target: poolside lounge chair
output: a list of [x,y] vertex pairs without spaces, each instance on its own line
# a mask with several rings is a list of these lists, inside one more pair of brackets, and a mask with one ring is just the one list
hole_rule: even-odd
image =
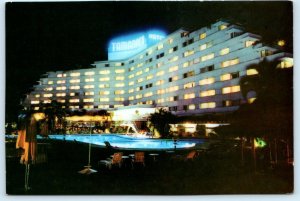
[[132,169],[133,169],[135,164],[142,164],[144,168],[145,166],[145,157],[144,152],[135,152],[134,157],[132,160]]
[[105,166],[108,167],[110,170],[114,164],[115,165],[119,167],[120,169],[122,165],[122,159],[123,153],[121,152],[117,152],[113,154],[112,158],[107,158],[109,159],[99,161],[98,165],[103,164],[107,165]]

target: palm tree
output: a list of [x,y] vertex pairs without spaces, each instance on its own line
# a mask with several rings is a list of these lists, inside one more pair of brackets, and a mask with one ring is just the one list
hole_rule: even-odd
[[238,125],[250,132],[251,137],[259,136],[263,136],[269,139],[269,143],[274,142],[275,152],[275,161],[277,161],[277,141],[285,141],[288,153],[293,143],[293,72],[292,68],[287,68],[283,69],[278,67],[279,61],[270,61],[264,60],[258,64],[251,65],[246,69],[254,69],[259,73],[257,74],[243,77],[240,81],[240,84],[243,97],[246,98],[248,93],[251,91],[256,91],[256,100],[251,104],[245,104],[237,111],[235,120]]
[[57,132],[56,131],[56,123],[59,125],[61,125],[61,129],[63,129],[64,121],[65,121],[66,111],[63,109],[61,104],[54,100],[54,101],[50,102],[52,103],[46,105],[44,112],[48,119],[48,123],[49,133]]
[[151,114],[149,119],[151,123],[157,130],[162,138],[165,138],[169,137],[169,131],[170,129],[169,124],[174,123],[176,118],[172,113],[162,108],[161,108],[158,110],[159,111],[152,114]]

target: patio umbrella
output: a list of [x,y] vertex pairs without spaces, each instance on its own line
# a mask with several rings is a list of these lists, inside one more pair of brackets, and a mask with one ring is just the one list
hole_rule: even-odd
[[90,122],[90,134],[89,136],[90,140],[89,144],[88,159],[88,165],[84,166],[84,169],[79,171],[78,172],[78,173],[88,175],[94,173],[95,173],[98,171],[91,168],[92,167],[90,163],[91,159],[91,137],[92,129],[92,125]]
[[25,191],[29,190],[29,179],[30,165],[36,163],[37,145],[36,137],[37,133],[37,121],[33,114],[27,118],[22,119],[20,123],[21,125],[19,130],[18,131],[18,136],[16,144],[16,148],[20,148],[24,151],[21,155],[20,163],[25,165]]

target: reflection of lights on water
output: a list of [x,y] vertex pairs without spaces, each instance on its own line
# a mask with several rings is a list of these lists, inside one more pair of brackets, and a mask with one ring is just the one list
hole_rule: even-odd
[[[96,145],[105,146],[104,141],[108,141],[113,147],[123,148],[150,149],[173,149],[174,147],[174,142],[169,140],[155,139],[144,138],[144,139],[127,136],[119,135],[110,134],[106,135],[92,135],[92,141],[91,143]],[[86,143],[90,143],[90,136],[84,135],[52,135],[51,134],[50,139],[64,140],[71,141],[77,140],[75,141]],[[190,148],[196,146],[196,142],[177,141],[176,148]]]

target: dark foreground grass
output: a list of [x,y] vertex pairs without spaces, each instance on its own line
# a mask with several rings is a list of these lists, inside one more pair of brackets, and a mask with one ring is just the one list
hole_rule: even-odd
[[[25,166],[20,164],[17,158],[7,158],[6,163],[6,193],[12,195],[193,195],[216,194],[280,194],[291,193],[293,190],[293,167],[283,165],[275,168],[261,167],[255,172],[250,159],[242,165],[240,159],[238,150],[230,152],[218,151],[214,151],[207,153],[202,153],[195,161],[183,161],[175,158],[170,154],[161,151],[156,161],[146,154],[146,168],[136,166],[133,171],[129,164],[121,168],[114,168],[110,171],[104,166],[98,167],[97,162],[108,157],[112,153],[108,150],[102,148],[92,147],[91,165],[99,172],[89,175],[82,175],[78,173],[88,161],[88,146],[84,144],[57,141],[51,143],[48,149],[48,163],[32,165],[30,171],[30,182],[31,190],[24,192],[24,180]],[[7,150],[13,147],[15,143],[7,143]],[[132,151],[128,151],[124,154],[135,153]],[[176,154],[185,154],[177,152]]]

